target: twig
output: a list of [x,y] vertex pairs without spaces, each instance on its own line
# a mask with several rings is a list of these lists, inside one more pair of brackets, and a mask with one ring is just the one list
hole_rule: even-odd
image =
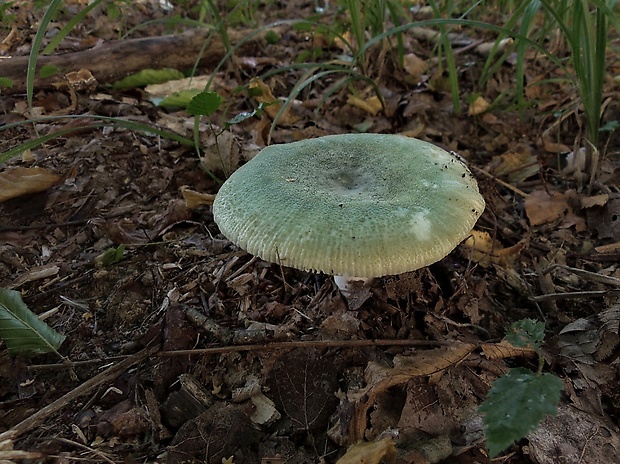
[[112,464],[116,463],[105,454],[84,444],[75,441],[60,437],[48,437],[44,440],[53,440],[82,449],[89,452],[98,457],[102,460],[106,462]]
[[[169,357],[199,355],[207,355],[248,351],[263,351],[313,347],[320,348],[336,347],[341,348],[354,348],[370,346],[419,346],[426,347],[449,346],[455,342],[449,341],[403,340],[379,339],[375,340],[328,340],[276,342],[260,344],[233,345],[201,349],[166,351],[156,352],[156,357]],[[114,362],[127,357],[123,356],[115,356],[107,358],[100,358],[89,360],[64,363],[32,365],[27,367],[28,371],[50,369],[65,369],[93,364]]]
[[380,340],[329,340],[275,342],[263,344],[256,344],[218,347],[201,349],[166,351],[157,352],[156,356],[161,357],[169,357],[195,355],[206,355],[245,351],[262,351],[277,350],[297,348],[326,348],[330,347],[345,348],[353,348],[371,346],[449,346],[455,342],[449,341],[402,340],[378,339]]
[[470,166],[475,170],[480,173],[496,181],[496,182],[509,189],[521,196],[525,198],[530,195],[526,193],[520,189],[500,179],[494,175],[486,171],[475,166]]
[[551,301],[563,299],[581,298],[598,297],[602,297],[606,295],[619,292],[615,291],[606,291],[602,290],[600,291],[582,291],[574,292],[552,293],[542,295],[533,297],[533,301],[539,302],[544,301]]
[[0,434],[0,442],[5,440],[14,439],[29,431],[43,422],[51,415],[57,412],[74,400],[92,391],[107,381],[114,379],[134,365],[140,363],[154,353],[158,349],[154,347],[142,351],[125,359],[85,382],[48,405],[37,411],[27,418],[10,429]]

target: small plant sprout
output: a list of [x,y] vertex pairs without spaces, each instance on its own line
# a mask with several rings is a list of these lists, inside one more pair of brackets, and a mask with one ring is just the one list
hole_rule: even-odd
[[469,170],[459,158],[430,143],[398,135],[364,134],[345,134],[328,136],[292,143],[269,146],[233,174],[221,187],[213,206],[214,218],[222,233],[237,245],[262,259],[303,270],[321,271],[336,276],[336,283],[346,296],[350,278],[365,279],[408,272],[431,264],[445,257],[467,236],[484,209],[485,203]]

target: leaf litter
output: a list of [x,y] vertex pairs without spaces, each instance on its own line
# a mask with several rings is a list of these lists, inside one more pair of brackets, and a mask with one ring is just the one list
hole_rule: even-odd
[[[415,28],[402,68],[380,72],[383,103],[363,84],[334,91],[328,80],[302,90],[284,111],[283,103],[303,74],[297,71],[254,80],[273,66],[290,66],[293,56],[331,46],[327,38],[289,29],[276,44],[257,42],[228,69],[215,73],[213,90],[231,101],[230,112],[200,121],[201,159],[189,148],[159,136],[112,127],[93,129],[80,120],[36,123],[39,134],[70,127],[76,130],[6,163],[0,175],[7,183],[0,206],[0,286],[19,289],[28,307],[39,313],[52,309],[46,324],[67,337],[59,350],[70,364],[59,364],[51,354],[27,361],[0,354],[0,399],[3,411],[0,458],[79,456],[90,461],[286,463],[305,462],[490,462],[483,441],[483,425],[478,409],[494,380],[515,367],[531,369],[535,353],[500,340],[511,322],[526,318],[545,319],[547,330],[543,354],[551,370],[568,386],[556,417],[549,417],[506,453],[503,462],[613,462],[618,460],[618,289],[618,160],[611,156],[601,163],[600,184],[593,193],[584,188],[584,159],[571,148],[580,130],[569,113],[558,124],[534,112],[524,119],[489,105],[510,86],[514,68],[507,60],[483,92],[463,84],[471,97],[467,115],[455,115],[432,52],[437,36]],[[358,130],[400,132],[432,141],[464,155],[478,178],[489,207],[470,239],[453,254],[427,269],[377,280],[359,301],[346,303],[329,279],[252,259],[220,236],[209,209],[218,185],[203,169],[221,174],[236,168],[266,144]],[[41,89],[35,96],[33,114],[60,114],[65,111],[150,121],[191,138],[193,119],[183,112],[157,109],[140,92],[83,87],[73,96],[66,87]],[[574,96],[566,86],[542,84],[525,90],[541,109],[557,109]],[[18,94],[3,96],[3,125],[28,118],[28,107]],[[93,29],[100,37],[81,31],[83,44],[115,40],[117,31],[106,15],[98,15]],[[464,64],[489,50],[484,40],[453,36],[453,44],[472,49],[459,54]],[[28,53],[25,28],[12,31],[2,46],[20,54]],[[29,125],[9,129],[1,150],[35,136]],[[151,1],[127,20],[140,23],[158,10]],[[533,83],[548,73],[547,63],[534,62],[528,72]],[[213,137],[232,117],[243,112],[253,115]],[[244,95],[234,90],[245,83],[255,88]],[[34,411],[42,411],[36,422],[26,422]],[[112,261],[101,260],[111,250],[116,253]]]

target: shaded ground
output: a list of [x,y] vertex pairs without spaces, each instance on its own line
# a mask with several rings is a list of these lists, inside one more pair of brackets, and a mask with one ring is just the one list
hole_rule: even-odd
[[[208,149],[201,162],[193,150],[161,137],[117,128],[84,129],[31,150],[2,166],[41,166],[63,177],[47,191],[0,203],[0,286],[20,290],[27,305],[67,338],[60,350],[67,364],[50,355],[27,360],[0,355],[0,431],[7,430],[102,372],[92,388],[14,438],[14,449],[42,453],[41,462],[200,462],[269,463],[336,462],[351,444],[363,439],[376,444],[374,463],[390,453],[391,440],[398,451],[398,462],[488,462],[481,437],[481,419],[475,412],[494,379],[512,366],[537,367],[531,352],[495,352],[508,324],[527,317],[546,321],[545,358],[551,371],[564,379],[565,391],[558,416],[507,451],[501,462],[613,462],[618,459],[618,380],[620,196],[617,136],[611,138],[594,185],[570,161],[579,130],[572,105],[577,97],[570,85],[552,82],[528,88],[529,108],[522,117],[500,104],[491,111],[480,111],[470,98],[469,113],[456,114],[428,41],[407,35],[407,46],[424,64],[424,71],[399,66],[384,53],[372,52],[368,67],[386,99],[384,110],[372,115],[373,93],[361,82],[340,90],[318,106],[334,78],[327,76],[300,94],[291,111],[269,137],[270,114],[249,119],[218,136],[219,153],[209,125],[202,127],[202,142]],[[188,204],[186,190],[215,194],[219,185],[202,169],[222,157],[234,168],[266,144],[361,130],[412,135],[457,151],[467,159],[488,205],[476,228],[476,247],[463,245],[438,264],[409,274],[378,279],[364,299],[346,304],[330,278],[301,272],[253,259],[220,235],[207,205]],[[321,35],[287,28],[275,45],[261,40],[217,75],[215,90],[231,103],[226,114],[215,114],[213,124],[257,107],[258,100],[233,90],[272,68],[286,66],[305,53],[338,54],[341,50]],[[184,112],[166,112],[153,106],[142,91],[112,91],[102,85],[97,90],[81,92],[72,114],[112,115],[171,128],[191,139],[193,119]],[[475,86],[485,58],[472,47],[457,55],[463,95],[478,94],[489,102],[514,85],[514,68],[508,60],[482,89]],[[81,23],[68,49],[116,37],[115,23],[101,13]],[[71,105],[68,91],[40,90],[33,100],[39,114],[53,114]],[[28,53],[32,32],[24,27],[41,14],[19,9],[18,35],[7,47],[4,55]],[[23,94],[2,96],[1,124],[24,120],[27,108]],[[264,83],[276,97],[287,97],[305,70],[274,75]],[[527,73],[528,83],[561,75],[544,58],[532,59]],[[3,151],[35,136],[32,125],[26,125],[3,132]],[[297,3],[269,11],[269,19],[299,17],[312,6]],[[128,27],[161,14],[154,6],[142,6],[126,17]],[[610,82],[604,121],[618,118],[617,89]],[[126,252],[118,263],[102,265],[101,254],[123,243]],[[39,134],[86,123],[79,120],[37,124]],[[267,9],[257,11],[256,22],[268,21]],[[124,360],[122,372],[105,370]],[[553,114],[563,110],[561,123]]]

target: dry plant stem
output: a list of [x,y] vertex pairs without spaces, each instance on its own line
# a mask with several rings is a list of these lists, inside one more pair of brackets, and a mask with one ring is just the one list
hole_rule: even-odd
[[12,428],[0,434],[0,442],[5,440],[14,439],[26,433],[43,422],[49,417],[63,408],[76,399],[89,393],[104,383],[114,379],[126,371],[132,366],[141,362],[156,352],[157,348],[153,347],[142,351],[123,360],[75,388],[47,406],[37,411],[26,419],[12,427]]
[[602,290],[600,291],[583,291],[573,292],[555,293],[551,293],[543,295],[533,297],[533,301],[537,302],[548,301],[552,301],[566,299],[586,298],[597,297],[602,297],[613,294],[616,295],[620,294],[620,292],[613,290],[608,291]]
[[[355,348],[373,346],[416,346],[427,347],[450,346],[455,342],[447,341],[405,340],[376,339],[378,340],[329,340],[277,342],[262,344],[236,345],[201,349],[166,351],[156,352],[156,357],[169,357],[199,355],[209,355],[247,351],[263,351],[302,348]],[[127,358],[121,356],[106,358],[100,358],[91,360],[57,364],[49,364],[33,365],[26,367],[30,371],[48,369],[64,369],[92,364],[116,361]]]
[[80,448],[100,458],[101,460],[111,464],[115,464],[115,461],[114,461],[101,452],[84,444],[71,440],[59,437],[47,437],[46,440],[54,440],[75,447]]
[[472,166],[473,169],[482,174],[494,180],[501,185],[511,190],[524,198],[528,197],[529,195],[516,187],[503,181],[492,174],[486,171],[475,166]]

